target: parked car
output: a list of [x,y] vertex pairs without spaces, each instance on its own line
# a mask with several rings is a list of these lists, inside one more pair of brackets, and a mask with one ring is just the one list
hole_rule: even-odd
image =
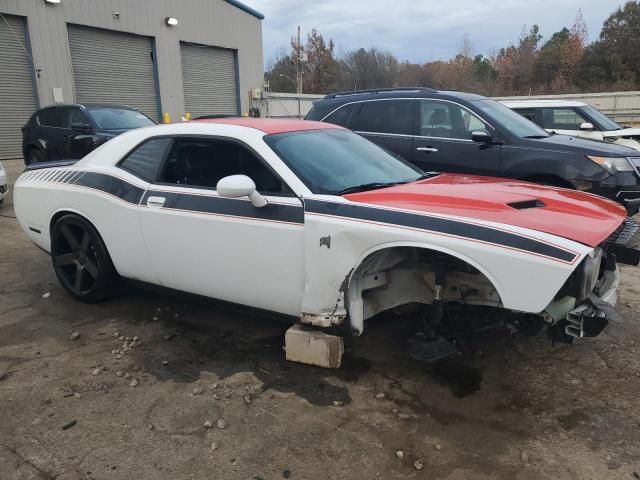
[[640,204],[640,157],[637,151],[622,146],[572,137],[550,134],[500,103],[475,94],[417,88],[413,89],[383,89],[336,93],[316,102],[306,118],[344,126],[413,163],[424,170],[499,176],[591,192],[619,201],[627,206],[630,213],[636,213]]
[[126,131],[136,128],[154,125],[154,121],[142,113],[128,106],[96,103],[95,104],[58,105],[46,107],[36,111],[30,118],[22,129],[23,137],[23,157],[26,165],[43,161],[77,160],[108,140]]
[[359,336],[367,318],[404,304],[436,304],[430,328],[443,331],[447,322],[439,322],[444,303],[485,306],[527,312],[552,324],[565,340],[598,334],[614,316],[619,262],[638,264],[638,252],[624,246],[637,227],[619,204],[597,196],[518,181],[467,175],[427,174],[350,131],[328,123],[250,118],[226,118],[137,129],[115,138],[72,165],[53,167],[33,164],[18,179],[15,186],[15,212],[22,229],[37,246],[50,253],[54,269],[63,287],[79,300],[93,302],[107,297],[119,276],[283,314],[297,321],[319,327],[344,326]]
[[579,101],[557,100],[511,100],[500,102],[550,132],[609,142],[630,147],[636,150],[640,150],[640,128],[626,128],[622,127],[590,105]]
[[0,163],[0,204],[2,204],[3,203],[5,198],[8,191],[8,181],[6,171],[3,166],[1,162]]

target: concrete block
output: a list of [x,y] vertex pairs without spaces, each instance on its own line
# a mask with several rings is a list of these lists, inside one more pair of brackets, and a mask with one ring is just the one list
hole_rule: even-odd
[[338,336],[332,335],[301,325],[294,325],[286,331],[285,338],[286,360],[296,362],[328,368],[335,369],[340,368],[342,356],[344,352],[344,345],[343,338]]

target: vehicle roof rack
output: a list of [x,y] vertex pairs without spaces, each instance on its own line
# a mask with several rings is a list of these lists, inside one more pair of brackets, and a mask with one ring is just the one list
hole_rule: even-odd
[[437,90],[431,88],[425,87],[391,87],[389,88],[367,89],[361,90],[357,90],[337,92],[332,94],[327,95],[323,98],[335,98],[343,96],[357,95],[362,94],[375,94],[379,93],[400,92],[431,92],[429,93],[437,92]]

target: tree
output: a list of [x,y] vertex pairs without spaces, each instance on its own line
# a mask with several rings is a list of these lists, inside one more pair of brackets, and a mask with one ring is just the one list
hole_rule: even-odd
[[560,93],[584,90],[590,91],[640,89],[640,0],[634,0],[615,10],[605,21],[600,36],[595,42],[588,44],[588,32],[580,10],[571,27],[554,32],[544,43],[538,26],[524,27],[517,41],[485,55],[475,52],[470,36],[465,32],[460,41],[458,53],[451,58],[422,63],[401,62],[391,53],[374,47],[358,48],[336,57],[333,39],[326,40],[315,28],[307,35],[302,46],[292,39],[291,49],[278,52],[269,64],[265,77],[269,82],[273,91],[296,92],[294,59],[301,53],[305,53],[307,60],[302,65],[303,93],[324,93],[345,89],[359,89],[401,86],[419,86],[475,92],[490,96],[538,93]]
[[539,43],[542,37],[539,33],[539,26],[533,25],[527,32],[526,25],[523,29],[517,46],[511,45],[509,47],[501,49],[496,61],[496,67],[498,71],[498,79],[500,86],[505,93],[521,94],[525,93],[529,93],[532,87],[534,64]]
[[600,41],[604,44],[604,48],[609,52],[610,73],[613,81],[628,81],[637,82],[640,78],[640,2],[629,1],[622,8],[618,8],[604,23],[600,36]]
[[[335,90],[338,85],[339,75],[339,67],[338,63],[334,57],[334,43],[331,38],[327,43],[321,33],[314,28],[307,36],[306,43],[301,46],[301,51],[306,53],[307,60],[300,65],[303,70],[303,93],[324,93],[330,91]],[[291,40],[292,51],[296,52],[296,41],[293,37]]]
[[268,67],[265,73],[265,79],[269,84],[271,90],[277,92],[296,92],[295,75],[295,67],[291,56],[283,49],[277,51],[274,57],[269,63]]
[[584,54],[576,69],[576,81],[582,89],[632,89],[640,87],[640,35],[640,1],[630,1],[612,13],[604,22],[599,40],[586,47]]
[[342,81],[343,85],[347,88],[361,89],[391,87],[395,85],[398,72],[398,60],[390,53],[373,48],[367,49],[361,48],[346,53],[341,61],[344,75]]

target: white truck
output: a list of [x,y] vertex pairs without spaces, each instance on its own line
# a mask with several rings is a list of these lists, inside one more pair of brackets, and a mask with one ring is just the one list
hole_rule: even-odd
[[615,143],[627,146],[640,151],[640,128],[624,128],[619,125],[592,106],[583,102],[570,100],[506,100],[502,103],[550,132]]

